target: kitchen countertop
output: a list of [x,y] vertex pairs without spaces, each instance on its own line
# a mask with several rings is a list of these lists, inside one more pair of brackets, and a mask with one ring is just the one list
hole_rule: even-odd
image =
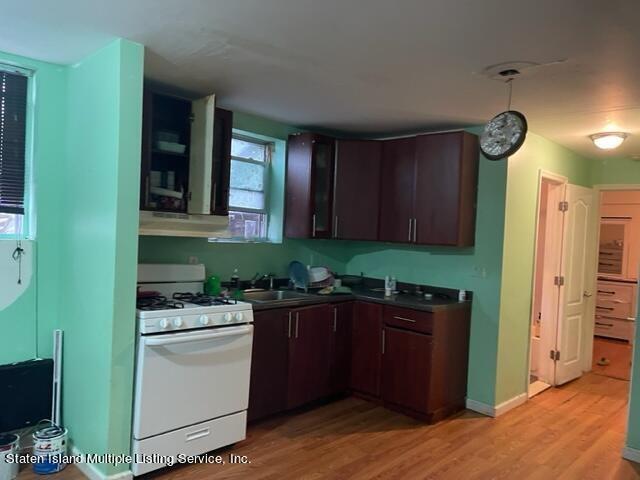
[[430,312],[470,307],[471,299],[461,302],[456,299],[440,298],[435,294],[433,300],[426,300],[422,297],[408,293],[399,293],[390,297],[385,297],[383,291],[364,286],[352,287],[352,294],[335,294],[327,295],[311,294],[307,297],[275,301],[257,302],[251,302],[254,311],[260,311],[281,308],[294,308],[311,305],[359,300],[364,301]]

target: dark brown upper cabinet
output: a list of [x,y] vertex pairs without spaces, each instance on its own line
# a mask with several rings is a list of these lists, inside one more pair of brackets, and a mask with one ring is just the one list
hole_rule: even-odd
[[479,154],[477,136],[460,131],[424,135],[381,141],[355,140],[338,140],[310,133],[298,134],[290,137],[287,173],[285,235],[291,238],[328,238],[393,242],[426,245],[466,247],[474,245]]
[[401,139],[389,140],[383,142],[380,196],[380,207],[379,240],[383,241],[408,243],[413,242],[412,228],[413,228],[415,182],[416,159],[415,161],[416,140],[415,136]]
[[211,205],[211,214],[228,216],[230,181],[231,151],[233,120],[233,112],[220,108],[215,108],[214,121],[214,132],[213,155]]
[[144,86],[143,116],[140,210],[160,211],[204,215],[228,215],[228,206],[232,112],[216,108],[214,95],[195,100],[175,96]]
[[477,137],[466,132],[452,132],[439,134],[421,135],[416,138],[416,182],[413,233],[415,243],[426,245],[474,246],[479,153]]
[[381,190],[380,229],[379,239],[383,241],[410,243],[425,245],[470,246],[474,245],[475,223],[475,210],[479,154],[477,137],[465,132],[438,133],[392,140],[384,142]]
[[383,142],[368,140],[337,140],[336,145],[333,238],[349,240],[364,240],[375,241],[378,237],[378,216],[379,218],[381,159]]
[[335,139],[328,137],[310,133],[302,133],[289,136],[286,187],[286,206],[285,235],[290,238],[332,238],[333,208],[333,184]]

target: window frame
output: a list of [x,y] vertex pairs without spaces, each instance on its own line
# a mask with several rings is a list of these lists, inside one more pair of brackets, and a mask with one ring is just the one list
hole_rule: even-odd
[[[229,200],[228,212],[254,213],[260,214],[265,216],[264,225],[265,236],[251,238],[241,237],[243,241],[260,242],[264,242],[268,241],[268,234],[270,217],[269,213],[270,195],[271,168],[274,146],[273,142],[256,138],[246,134],[232,133],[232,141],[235,139],[264,146],[265,148],[265,160],[261,161],[250,158],[231,155],[231,161],[242,162],[263,167],[263,209],[233,206]],[[230,183],[230,192],[233,187]]]
[[35,202],[33,196],[34,191],[33,186],[33,167],[34,133],[35,117],[34,113],[35,105],[35,76],[36,70],[10,63],[5,60],[0,60],[0,71],[27,76],[26,110],[25,121],[25,144],[24,167],[25,174],[24,197],[24,214],[14,214],[23,218],[18,220],[21,224],[19,231],[14,233],[0,233],[0,240],[27,240],[34,239],[35,235]]
[[[234,139],[265,146],[265,161],[261,161],[248,158],[231,155],[231,161],[237,161],[262,166],[263,167],[263,184],[264,206],[262,209],[258,209],[243,207],[234,207],[229,200],[229,210],[250,213],[259,213],[268,215],[269,211],[269,190],[270,172],[273,150],[273,142],[266,141],[251,137],[247,135],[232,133],[232,141]],[[230,184],[230,190],[233,188]]]

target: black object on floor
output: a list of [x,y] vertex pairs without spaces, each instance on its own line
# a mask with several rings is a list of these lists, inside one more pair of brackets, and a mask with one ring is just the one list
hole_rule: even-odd
[[41,420],[50,418],[51,414],[52,380],[53,362],[50,358],[49,359],[33,360],[0,366],[0,432],[4,432],[27,427],[34,425]]

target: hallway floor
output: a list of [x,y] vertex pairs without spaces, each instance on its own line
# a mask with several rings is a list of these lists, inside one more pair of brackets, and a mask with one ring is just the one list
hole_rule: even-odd
[[[250,427],[247,440],[218,452],[226,458],[229,453],[248,456],[250,464],[202,465],[181,466],[151,474],[153,478],[182,480],[211,479],[359,479],[384,478],[413,479],[595,479],[640,479],[640,466],[621,459],[625,428],[629,383],[600,375],[589,374],[562,387],[550,389],[497,419],[493,419],[468,411],[433,426],[428,426],[359,399],[349,398],[303,413],[271,419]],[[70,467],[61,474],[49,476],[48,480],[80,478],[76,467]],[[25,470],[19,479],[34,480],[34,475]]]
[[[610,339],[596,336],[594,339],[593,362],[592,369],[593,373],[623,380],[630,380],[633,347],[625,341]],[[597,362],[603,357],[607,358],[611,363],[606,366],[600,366]]]

